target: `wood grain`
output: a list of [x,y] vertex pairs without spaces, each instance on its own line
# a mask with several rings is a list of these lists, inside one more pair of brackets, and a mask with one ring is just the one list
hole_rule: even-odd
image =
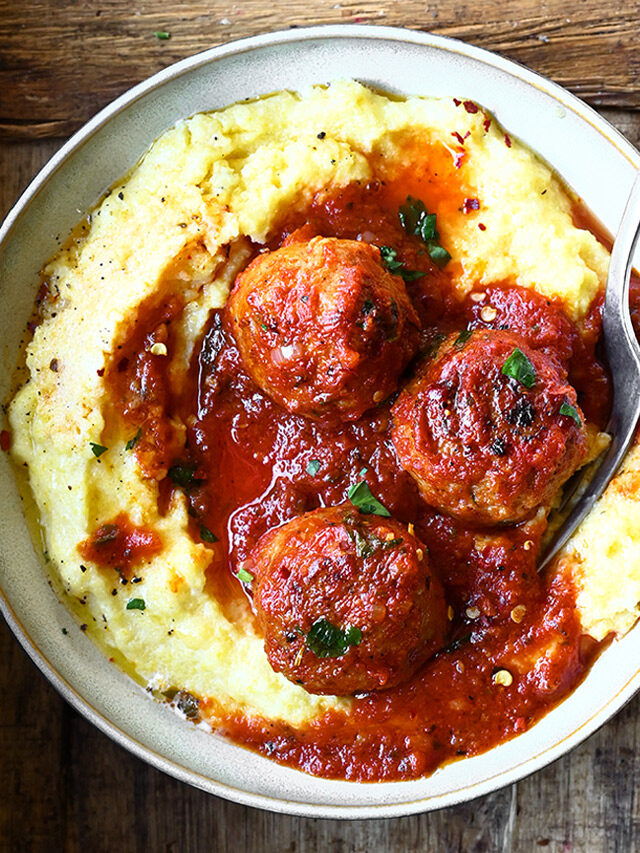
[[[357,821],[314,820],[277,815],[227,802],[187,786],[151,768],[117,746],[76,713],[46,683],[0,619],[0,853],[49,853],[56,850],[71,853],[148,853],[201,853],[386,853],[390,851],[450,853],[532,853],[626,853],[640,849],[640,697],[636,697],[621,713],[580,747],[534,776],[473,802],[432,813],[397,819]],[[59,141],[0,143],[0,219],[39,167],[56,151]],[[636,141],[640,138],[638,115],[609,110],[608,116]]]
[[[293,0],[268,4],[261,0],[247,0],[243,2],[140,0],[87,0],[57,4],[49,0],[0,0],[0,137],[31,138],[67,135],[127,88],[177,60],[217,44],[263,32],[315,24],[360,23],[405,26],[463,39],[519,61],[563,84],[593,105],[640,109],[640,54],[639,50],[640,0],[572,0],[511,0],[501,3],[491,0],[373,0]],[[162,41],[153,35],[160,30],[172,36]]]
[[355,821],[319,820],[278,815],[221,800],[170,778],[123,751],[65,704],[38,673],[0,620],[0,693],[4,698],[0,708],[0,851],[8,853],[50,853],[57,850],[72,853],[147,853],[154,850],[172,853],[382,853],[401,851],[408,853],[532,853],[626,853],[640,849],[640,814],[636,791],[640,777],[640,696],[634,700],[610,723],[573,752],[528,779],[469,803],[432,813],[394,819]]

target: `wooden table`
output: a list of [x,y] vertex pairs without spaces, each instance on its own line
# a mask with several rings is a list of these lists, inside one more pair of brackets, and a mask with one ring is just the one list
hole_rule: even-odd
[[[635,788],[640,779],[640,696],[631,702],[618,716],[576,750],[534,776],[469,804],[409,818],[356,822],[292,818],[243,807],[197,791],[145,765],[108,740],[63,702],[27,659],[4,624],[0,624],[0,851],[214,851],[234,853],[241,851],[440,851],[627,851],[640,849],[640,807]],[[435,0],[402,0],[243,2],[84,0],[60,5],[53,0],[0,0],[0,212],[3,216],[27,182],[69,134],[98,109],[134,83],[174,61],[209,46],[254,33],[314,23],[366,23],[408,26],[462,38],[520,61],[558,81],[591,103],[638,145],[640,138],[640,2],[604,0]],[[171,35],[162,40],[152,34],[160,30]]]

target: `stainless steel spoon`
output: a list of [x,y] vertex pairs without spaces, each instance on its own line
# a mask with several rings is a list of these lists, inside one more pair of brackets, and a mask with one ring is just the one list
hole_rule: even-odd
[[[632,440],[640,413],[640,349],[631,321],[629,306],[629,287],[633,253],[640,234],[640,170],[636,176],[624,210],[611,255],[602,321],[604,345],[613,381],[613,405],[610,419],[606,429],[612,436],[611,444],[605,454],[592,465],[586,467],[566,506],[569,513],[551,542],[539,565],[539,570],[543,569],[561,550],[600,497],[619,467]],[[584,489],[584,485],[589,476],[593,477]],[[593,473],[594,465],[598,469]]]

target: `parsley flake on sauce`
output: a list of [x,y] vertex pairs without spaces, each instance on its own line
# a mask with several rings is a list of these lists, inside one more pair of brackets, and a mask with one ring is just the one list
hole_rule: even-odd
[[126,610],[136,610],[145,611],[146,607],[145,601],[141,598],[133,598],[128,601],[126,606]]
[[562,404],[560,408],[560,414],[571,418],[575,421],[578,427],[582,426],[582,421],[580,417],[576,408],[572,405],[565,401]]
[[125,450],[129,451],[133,449],[136,445],[140,439],[142,435],[142,429],[140,426],[134,436],[127,441],[125,446]]
[[313,623],[306,637],[305,644],[319,658],[331,657],[341,657],[348,651],[349,647],[359,645],[362,638],[362,632],[360,628],[352,626],[343,631],[322,617]]
[[380,247],[380,253],[382,261],[388,270],[393,274],[400,275],[404,281],[413,281],[425,275],[423,271],[409,270],[405,269],[404,264],[397,259],[397,251],[391,247],[385,245]]
[[169,468],[167,473],[170,480],[176,485],[185,489],[197,484],[198,481],[193,478],[197,467],[194,465],[178,463]]
[[465,329],[459,333],[453,345],[457,348],[461,348],[469,339],[473,331],[469,329]]
[[527,356],[517,346],[507,359],[501,369],[501,374],[511,377],[515,379],[526,388],[532,388],[536,382],[537,376],[534,366]]
[[392,516],[389,511],[372,493],[368,485],[363,479],[357,483],[353,484],[349,487],[347,495],[352,504],[363,514],[373,514],[388,517]]
[[94,442],[90,442],[91,451],[97,459],[98,458],[105,453],[108,449],[107,447]]
[[203,541],[209,543],[214,543],[218,541],[218,537],[214,534],[205,526],[201,524],[200,531],[200,536]]
[[437,219],[436,214],[429,214],[423,202],[408,195],[405,204],[400,206],[398,213],[401,224],[407,234],[418,236],[426,245],[429,255],[433,262],[442,269],[452,257],[447,250],[442,247],[437,229]]
[[311,476],[315,476],[318,472],[321,466],[320,460],[315,459],[311,459],[308,464],[306,469],[307,473]]
[[389,540],[380,538],[372,532],[354,525],[353,527],[347,527],[347,534],[355,546],[356,556],[363,559],[367,559],[380,550],[387,550],[400,545],[404,540],[400,537],[393,538]]
[[236,575],[238,579],[244,583],[250,583],[254,580],[254,576],[244,568],[240,568]]

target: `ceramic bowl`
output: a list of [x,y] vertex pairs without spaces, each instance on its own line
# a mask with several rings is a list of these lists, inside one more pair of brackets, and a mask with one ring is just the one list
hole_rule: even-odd
[[[478,102],[494,113],[505,128],[550,162],[610,231],[615,232],[640,156],[612,126],[569,92],[530,71],[496,55],[454,40],[406,30],[360,26],[330,26],[269,34],[221,46],[179,62],[132,89],[92,119],[54,157],[29,186],[8,217],[0,233],[0,340],[1,344],[0,398],[6,398],[23,330],[31,312],[43,263],[57,250],[56,235],[66,235],[113,182],[129,170],[157,136],[181,118],[276,90],[297,88],[338,78],[353,78],[390,93],[466,97]],[[442,807],[487,793],[545,766],[584,739],[626,703],[640,685],[640,626],[605,650],[575,692],[526,733],[482,755],[452,763],[427,778],[408,782],[361,784],[319,779],[277,764],[193,726],[156,701],[111,663],[87,637],[52,591],[24,519],[17,488],[5,454],[0,454],[2,509],[0,516],[0,607],[15,635],[46,677],[75,708],[125,748],[169,774],[215,794],[246,804],[292,814],[345,818],[398,816]]]

